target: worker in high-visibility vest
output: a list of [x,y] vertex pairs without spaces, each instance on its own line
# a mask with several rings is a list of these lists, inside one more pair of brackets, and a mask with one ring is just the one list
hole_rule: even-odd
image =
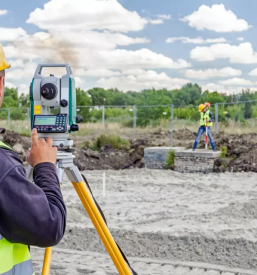
[[209,103],[204,103],[206,104],[200,104],[199,107],[199,111],[201,115],[200,120],[200,126],[195,142],[193,147],[193,151],[196,149],[201,137],[204,132],[206,132],[206,124],[207,122],[208,132],[208,137],[210,141],[213,151],[216,151],[216,147],[215,144],[211,131],[211,126],[212,126],[214,121],[214,117],[212,113],[209,109],[210,105]]
[[[57,148],[52,147],[52,139],[38,139],[37,131],[33,129],[32,136],[32,146],[28,153],[28,162],[34,169],[34,184],[26,178],[26,172],[20,160],[14,151],[0,140],[0,274],[11,275],[30,275],[34,274],[33,268],[30,256],[29,246],[50,247],[56,245],[62,238],[64,234],[66,223],[66,210],[60,188],[55,166],[57,155]],[[6,62],[3,48],[0,43],[0,106],[1,108],[4,96],[5,76],[5,70],[10,68],[10,65]],[[4,133],[6,129],[0,128],[0,134]]]

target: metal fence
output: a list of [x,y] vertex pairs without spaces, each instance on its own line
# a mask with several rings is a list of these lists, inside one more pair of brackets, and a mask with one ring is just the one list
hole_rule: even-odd
[[[96,131],[116,133],[118,134],[121,129],[126,129],[126,131],[135,134],[141,131],[151,131],[157,128],[161,128],[170,133],[170,144],[172,147],[172,135],[176,130],[188,128],[192,131],[197,131],[199,124],[199,117],[198,106],[191,105],[187,106],[163,105],[141,106],[122,106],[77,106],[77,114],[83,117],[84,123],[85,133],[90,133],[90,127]],[[221,131],[238,134],[247,133],[257,133],[257,100],[255,101],[234,102],[226,103],[217,103],[210,108],[215,117],[215,125],[213,130],[217,133]],[[6,109],[0,109],[0,126],[19,132],[30,131],[30,108],[8,108]],[[60,111],[57,109],[49,109],[49,114],[56,114]]]

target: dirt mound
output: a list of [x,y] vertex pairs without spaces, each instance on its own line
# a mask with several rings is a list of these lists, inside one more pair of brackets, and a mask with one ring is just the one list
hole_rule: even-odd
[[30,147],[30,139],[26,137],[24,137],[18,133],[11,131],[6,131],[5,134],[1,135],[2,139],[3,142],[9,146],[16,152],[23,163],[26,162],[26,152]]
[[106,145],[101,148],[99,152],[93,151],[88,148],[83,148],[80,150],[75,152],[76,158],[74,162],[78,167],[80,171],[87,170],[116,170],[134,168],[140,168],[144,167],[143,157],[144,155],[144,148],[141,146],[138,147],[129,151],[123,150],[119,150],[113,149],[110,145]]

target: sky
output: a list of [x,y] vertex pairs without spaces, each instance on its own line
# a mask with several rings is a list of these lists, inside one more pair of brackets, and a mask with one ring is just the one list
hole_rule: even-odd
[[[257,21],[255,10],[257,10],[257,1],[253,0],[244,1],[240,0],[182,0],[178,1],[164,0],[53,0],[28,0],[24,1],[12,0],[5,1],[0,0],[0,42],[4,47],[6,58],[12,66],[7,72],[6,79],[6,86],[18,88],[19,93],[28,93],[31,80],[38,64],[43,63],[67,63],[71,65],[77,86],[86,90],[94,87],[117,88],[125,92],[129,90],[138,91],[149,88],[163,89],[178,89],[189,82],[201,85],[203,90],[216,91],[229,94],[239,92],[243,89],[256,90],[257,82],[257,37],[256,33]],[[53,73],[59,77],[60,71],[50,72],[46,70],[45,75]]]

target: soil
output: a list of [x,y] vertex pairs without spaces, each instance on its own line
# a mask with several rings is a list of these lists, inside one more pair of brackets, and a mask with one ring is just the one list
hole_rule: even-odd
[[[81,171],[86,170],[116,170],[123,169],[144,168],[144,148],[148,147],[169,146],[170,132],[164,131],[160,128],[157,131],[150,133],[137,134],[133,136],[122,136],[130,141],[131,146],[129,150],[118,150],[113,148],[109,145],[103,146],[99,151],[94,151],[83,145],[86,141],[92,143],[96,136],[87,136],[83,137],[79,136],[74,137],[75,153],[76,156],[75,163]],[[257,134],[229,135],[222,132],[218,134],[213,134],[217,148],[220,149],[225,146],[227,150],[226,159],[217,159],[215,167],[215,172],[223,172],[227,171],[234,172],[257,172]],[[5,143],[13,148],[18,154],[23,163],[26,164],[26,152],[30,146],[30,138],[24,137],[17,133],[6,130],[6,133],[0,137]],[[192,132],[186,129],[173,131],[173,146],[182,146],[188,148],[192,148],[197,133]],[[205,145],[203,138],[199,143],[198,148],[203,149]]]

